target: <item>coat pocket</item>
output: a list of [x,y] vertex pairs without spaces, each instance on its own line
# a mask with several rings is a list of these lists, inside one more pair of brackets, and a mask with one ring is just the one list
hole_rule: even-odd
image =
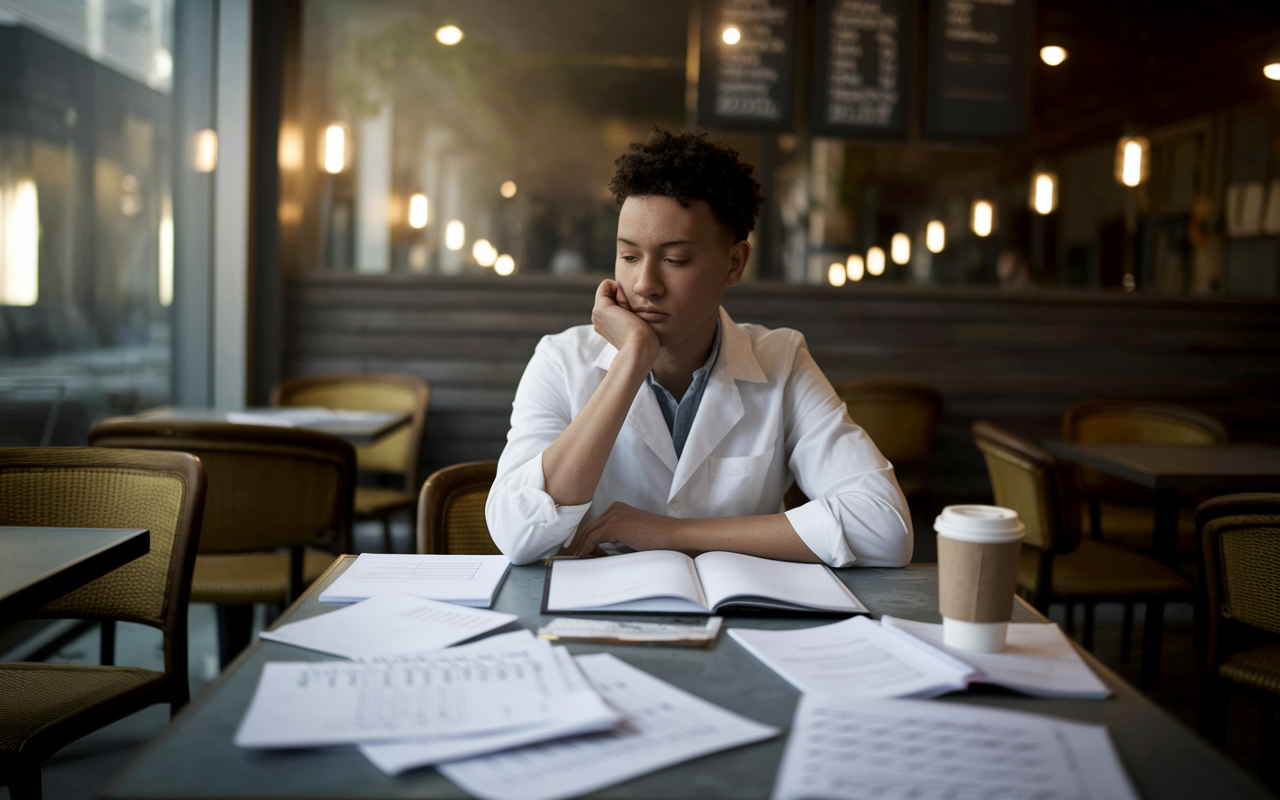
[[767,452],[758,455],[708,459],[709,481],[708,501],[710,516],[717,517],[740,516],[759,514],[762,492],[773,460],[774,448],[770,448]]

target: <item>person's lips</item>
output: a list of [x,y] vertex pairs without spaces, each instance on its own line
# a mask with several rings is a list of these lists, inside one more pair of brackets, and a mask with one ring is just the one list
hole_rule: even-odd
[[666,313],[651,309],[642,309],[633,312],[638,316],[647,322],[661,322],[670,316]]

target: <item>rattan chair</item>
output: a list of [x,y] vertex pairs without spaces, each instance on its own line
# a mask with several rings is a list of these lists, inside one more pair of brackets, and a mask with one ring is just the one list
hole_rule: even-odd
[[296,378],[281,382],[272,390],[271,403],[275,406],[312,406],[349,410],[412,412],[410,425],[386,436],[374,444],[357,448],[357,468],[374,480],[388,474],[401,481],[401,488],[357,485],[355,493],[354,508],[356,520],[379,520],[382,525],[385,552],[392,552],[391,517],[399,511],[408,510],[411,516],[418,498],[416,476],[430,397],[430,386],[418,379],[401,374],[345,374]]
[[[1204,445],[1224,444],[1227,440],[1227,429],[1218,419],[1201,411],[1176,405],[1126,400],[1098,400],[1074,404],[1068,408],[1062,417],[1062,437],[1067,442],[1133,444]],[[1086,467],[1075,467],[1078,486],[1088,506],[1088,530],[1093,539],[1107,538],[1133,546],[1151,546],[1155,523],[1152,492],[1145,488]],[[1189,507],[1179,518],[1179,538],[1185,542],[1184,552],[1191,553],[1196,550],[1194,516]]]
[[167,702],[174,713],[188,701],[188,598],[205,497],[205,476],[201,463],[191,455],[88,448],[0,448],[0,526],[144,528],[150,532],[149,553],[36,610],[34,617],[138,622],[162,631],[165,672],[128,667],[21,663],[0,664],[0,777],[14,799],[41,797],[41,763],[66,744],[152,704]]
[[1263,780],[1275,788],[1280,782],[1280,729],[1275,718],[1280,708],[1280,493],[1219,496],[1201,505],[1196,514],[1201,540],[1208,610],[1208,635],[1206,666],[1198,724],[1202,733],[1221,744],[1224,737],[1230,690],[1257,698],[1261,706],[1261,735],[1260,762]]
[[928,489],[930,464],[937,437],[937,429],[942,410],[942,395],[930,387],[905,381],[889,380],[853,380],[834,383],[837,393],[846,404],[851,419],[865,431],[883,455],[894,465],[895,475],[904,494],[909,497],[922,496]]
[[281,605],[297,597],[340,553],[350,552],[352,490],[355,468],[355,450],[342,438],[308,430],[190,420],[141,418],[108,419],[92,426],[89,441],[96,446],[185,451],[200,457],[209,483],[199,552],[192,583],[191,601],[218,605],[221,662],[224,667],[249,642],[254,604]]
[[[1164,606],[1170,600],[1191,602],[1192,583],[1179,572],[1156,559],[1081,537],[1079,507],[1072,475],[1046,451],[985,421],[973,425],[975,443],[985,456],[996,504],[1017,511],[1026,528],[1018,576],[1018,590],[1044,613],[1052,603],[1066,603],[1070,620],[1072,604],[1079,603],[1085,607],[1084,646],[1092,650],[1094,609],[1098,602],[1146,603],[1140,684],[1145,688],[1155,685],[1158,675]],[[1131,630],[1123,631],[1123,646],[1127,648]]]
[[485,516],[485,506],[489,490],[496,476],[497,461],[480,461],[454,465],[441,469],[429,476],[422,489],[417,518],[417,547],[420,554],[502,554],[490,536]]

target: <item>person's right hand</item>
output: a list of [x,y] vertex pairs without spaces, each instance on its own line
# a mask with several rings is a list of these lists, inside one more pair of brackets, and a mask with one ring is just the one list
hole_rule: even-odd
[[659,347],[658,335],[648,323],[632,312],[629,302],[620,283],[606,278],[598,287],[592,312],[592,320],[595,330],[621,352],[630,347],[643,359],[650,363],[657,358]]

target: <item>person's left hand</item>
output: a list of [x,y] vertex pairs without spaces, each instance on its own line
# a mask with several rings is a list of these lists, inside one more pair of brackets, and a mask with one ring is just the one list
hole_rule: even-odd
[[601,543],[614,542],[627,545],[635,550],[672,549],[672,534],[679,520],[641,510],[621,502],[615,502],[601,515],[580,532],[566,549],[566,555],[585,557],[605,554],[597,548]]

